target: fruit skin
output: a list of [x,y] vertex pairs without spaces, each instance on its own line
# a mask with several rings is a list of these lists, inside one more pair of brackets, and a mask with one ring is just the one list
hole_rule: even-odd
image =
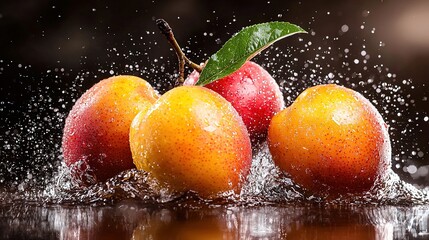
[[64,161],[71,170],[74,178],[80,181],[81,184],[87,185],[106,180],[122,171],[129,169],[134,168],[129,143],[129,131],[131,123],[138,112],[148,108],[158,99],[158,95],[154,89],[144,80],[140,78],[132,76],[114,76],[99,82],[82,95],[77,101],[70,112],[66,120],[62,142],[62,146]]
[[[220,94],[232,104],[242,118],[250,134],[252,142],[259,142],[265,139],[271,118],[278,112],[283,109],[285,105],[282,93],[278,85],[268,72],[256,63],[248,60],[240,69],[229,75],[223,78],[206,85],[206,87]],[[195,85],[199,77],[199,73],[194,70],[185,81],[184,85]]]
[[269,128],[268,137],[269,148],[275,163],[280,169],[288,173],[293,180],[305,188],[316,194],[334,197],[346,193],[358,194],[370,190],[376,180],[385,177],[391,164],[391,146],[386,124],[377,110],[369,101],[360,94],[350,89],[331,84],[312,87],[301,93],[293,104],[276,115],[272,120]]
[[245,126],[238,114],[229,102],[216,93],[204,87],[192,86],[181,86],[173,89],[162,95],[146,114],[139,114],[133,122],[130,131],[130,141],[134,162],[137,168],[149,172],[163,187],[173,191],[186,191],[191,190],[197,192],[200,196],[209,197],[232,190],[237,193],[241,190],[242,180],[247,177],[251,165],[252,153],[249,136]]

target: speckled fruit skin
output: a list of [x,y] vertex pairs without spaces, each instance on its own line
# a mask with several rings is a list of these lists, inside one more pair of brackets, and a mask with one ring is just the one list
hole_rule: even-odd
[[87,185],[106,180],[122,171],[136,167],[133,163],[129,143],[129,131],[131,123],[138,112],[148,108],[158,99],[158,95],[152,87],[144,80],[140,78],[132,76],[116,76],[101,81],[95,85],[82,95],[77,101],[70,112],[66,120],[62,142],[63,155],[65,164],[71,168],[74,177],[83,184]]
[[336,85],[331,84],[312,87],[301,93],[293,104],[279,113],[272,119],[269,129],[268,138],[269,148],[275,163],[280,169],[288,173],[295,182],[314,193],[329,196],[336,196],[347,193],[358,194],[369,190],[377,179],[384,177],[391,164],[391,147],[387,127],[378,111],[369,101],[360,94],[350,89]]
[[[266,135],[271,118],[285,106],[283,96],[278,85],[268,72],[256,63],[248,60],[240,69],[229,75],[204,86],[221,95],[232,104],[242,118],[251,137],[252,142],[259,142],[266,139]],[[199,73],[194,70],[185,81],[184,85],[195,85],[199,77]]]
[[184,191],[191,190],[197,192],[200,196],[209,197],[231,190],[237,193],[241,190],[241,181],[247,177],[251,165],[252,153],[249,136],[245,126],[239,116],[230,103],[216,93],[204,87],[192,86],[181,86],[173,89],[162,95],[146,114],[139,114],[133,122],[130,131],[130,141],[134,162],[138,169],[142,169],[150,173],[162,186],[174,191]]

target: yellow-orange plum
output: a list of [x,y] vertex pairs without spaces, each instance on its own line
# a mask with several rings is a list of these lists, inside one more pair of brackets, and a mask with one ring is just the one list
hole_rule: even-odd
[[122,171],[135,167],[132,158],[129,143],[129,131],[131,123],[138,112],[147,109],[158,99],[158,95],[154,89],[144,80],[140,78],[132,76],[116,76],[100,81],[81,96],[77,101],[70,112],[66,120],[62,142],[63,155],[65,164],[71,168],[74,177],[85,184],[90,184],[106,180]]
[[288,173],[296,183],[316,194],[334,197],[344,193],[359,194],[369,190],[377,180],[384,177],[391,164],[391,146],[386,124],[377,110],[367,99],[360,94],[350,89],[332,84],[312,87],[301,93],[293,104],[276,115],[270,123],[268,138],[270,152],[276,165],[282,170]]
[[174,191],[186,191],[191,190],[197,192],[200,196],[209,197],[228,191],[240,192],[242,180],[246,178],[251,165],[252,153],[249,136],[245,126],[241,118],[229,102],[213,91],[206,88],[194,86],[183,86],[172,89],[159,98],[146,114],[139,114],[133,121],[130,132],[130,141],[134,162],[138,169],[142,169],[150,173],[161,185]]

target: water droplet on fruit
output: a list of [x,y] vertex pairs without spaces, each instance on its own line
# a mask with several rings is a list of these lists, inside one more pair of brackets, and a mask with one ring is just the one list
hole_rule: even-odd
[[208,132],[213,132],[218,128],[216,126],[210,125],[203,128],[203,129]]

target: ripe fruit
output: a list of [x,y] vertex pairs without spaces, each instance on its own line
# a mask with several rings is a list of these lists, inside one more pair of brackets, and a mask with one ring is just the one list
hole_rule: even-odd
[[387,127],[378,111],[369,101],[360,94],[350,89],[335,85],[320,85],[308,89],[301,93],[292,105],[274,116],[270,124],[268,136],[269,148],[275,163],[282,170],[288,173],[295,182],[314,193],[323,195],[334,196],[346,193],[362,193],[370,189],[376,180],[384,177],[391,164],[391,147]]
[[127,169],[134,168],[129,143],[129,131],[131,123],[138,112],[149,108],[156,100],[158,96],[154,89],[145,80],[132,76],[116,76],[101,81],[92,87],[79,98],[73,107],[66,120],[62,142],[64,160],[67,166],[71,168],[73,175],[83,183],[88,184],[106,180]]
[[222,192],[233,190],[238,193],[241,188],[241,180],[246,177],[249,172],[252,156],[249,136],[243,122],[229,102],[216,93],[206,88],[194,86],[182,86],[173,89],[161,96],[146,114],[139,114],[133,122],[130,131],[130,141],[134,162],[138,169],[142,169],[148,172],[159,181],[162,186],[172,190],[181,191],[194,190],[202,196],[212,196]]
[[[252,142],[257,142],[265,138],[271,118],[278,112],[284,108],[284,103],[283,96],[276,82],[267,71],[257,64],[251,61],[247,61],[241,68],[228,76],[204,86],[220,94],[232,104],[242,118],[251,137]],[[185,81],[184,85],[193,85],[198,81],[199,73],[195,70]]]

